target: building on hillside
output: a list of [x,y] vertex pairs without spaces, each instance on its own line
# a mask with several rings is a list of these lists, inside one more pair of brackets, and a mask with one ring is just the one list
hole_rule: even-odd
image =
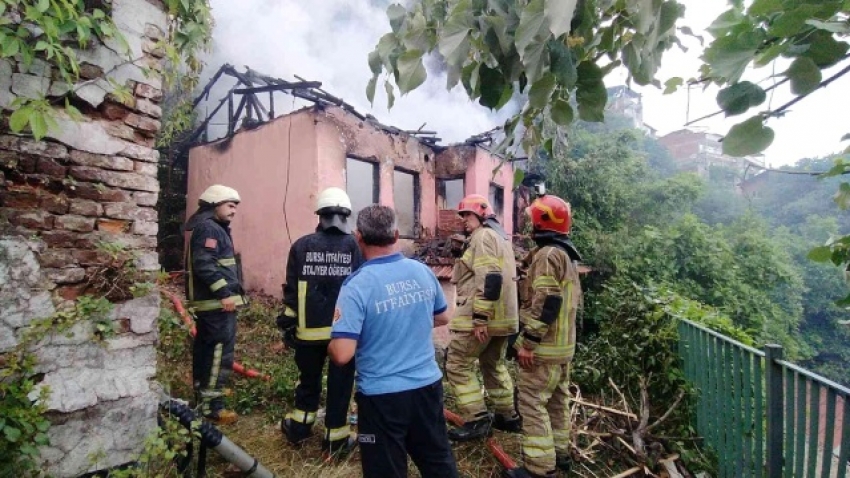
[[746,166],[751,163],[764,167],[764,156],[749,156],[745,158],[738,158],[722,154],[722,135],[701,131],[697,131],[686,129],[682,129],[667,134],[659,138],[659,142],[666,147],[681,170],[694,172],[703,177],[708,177],[713,167],[723,166],[737,173],[743,172]]
[[630,127],[641,130],[650,135],[654,136],[656,130],[645,124],[643,120],[643,111],[642,98],[641,94],[624,85],[607,88],[608,98],[606,109],[627,119]]

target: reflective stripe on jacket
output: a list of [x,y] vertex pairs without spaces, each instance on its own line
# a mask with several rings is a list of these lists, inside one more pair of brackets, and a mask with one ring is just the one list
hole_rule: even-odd
[[[531,283],[531,291],[530,304],[520,310],[520,318],[522,325],[522,330],[515,344],[516,348],[522,347],[535,351],[535,358],[548,363],[570,363],[575,351],[576,335],[576,316],[582,293],[576,264],[571,261],[567,253],[559,247],[547,245],[533,251],[527,280]],[[554,322],[550,326],[540,320],[546,296],[558,296],[562,298],[561,307]]]
[[[495,231],[482,225],[471,234],[468,247],[460,259],[455,262],[452,279],[457,289],[457,307],[449,326],[451,330],[468,332],[474,329],[473,314],[487,316],[488,332],[491,336],[506,336],[517,332],[518,323],[516,267],[513,249],[510,241],[504,239]],[[502,277],[501,291],[498,300],[485,300],[484,295],[485,277],[490,273],[499,273]]]
[[221,300],[229,297],[233,299],[237,306],[247,304],[239,276],[238,266],[229,227],[221,224],[212,219],[207,219],[196,226],[192,231],[186,258],[186,295],[189,308],[197,312],[208,312],[222,309]]
[[333,230],[321,231],[299,238],[290,248],[287,264],[286,283],[284,287],[284,316],[297,319],[296,337],[303,341],[329,341],[336,301],[343,281],[362,264],[363,260],[360,250],[353,236]]

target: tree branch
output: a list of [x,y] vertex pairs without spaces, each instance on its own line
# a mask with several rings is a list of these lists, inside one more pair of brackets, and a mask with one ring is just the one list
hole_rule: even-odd
[[660,424],[668,418],[676,408],[680,402],[683,398],[685,394],[684,390],[680,390],[674,402],[666,412],[653,423],[648,425],[645,430],[646,432],[650,432],[653,428]]
[[[696,123],[711,118],[720,114],[724,113],[724,110],[720,110],[688,122],[683,125],[688,126]],[[788,76],[769,87],[765,89],[765,93],[769,92],[773,90],[779,86],[789,81]]]
[[764,117],[776,117],[781,115],[789,108],[802,100],[814,92],[827,86],[839,78],[850,72],[850,65],[848,65],[841,70],[827,79],[823,81],[813,90],[797,97],[781,106],[775,110],[766,113]]

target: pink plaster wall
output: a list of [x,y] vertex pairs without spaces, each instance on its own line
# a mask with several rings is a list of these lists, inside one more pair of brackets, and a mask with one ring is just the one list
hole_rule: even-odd
[[234,243],[241,256],[246,289],[281,297],[281,286],[285,279],[285,264],[290,245],[297,238],[314,230],[316,219],[313,213],[318,186],[316,129],[313,120],[313,111],[302,110],[291,115],[279,118],[254,130],[244,130],[235,135],[228,146],[222,141],[193,148],[190,152],[188,173],[187,214],[192,214],[196,210],[198,197],[209,185],[219,183],[235,188],[240,194],[242,200],[232,225]]
[[501,158],[491,154],[483,148],[476,147],[474,160],[468,169],[465,178],[465,194],[479,194],[489,198],[489,188],[491,183],[502,186],[504,193],[503,212],[498,218],[505,231],[510,234],[513,229],[513,166],[508,163],[502,165],[494,177],[493,171],[501,162]]
[[[333,186],[346,188],[346,157],[351,156],[380,164],[380,203],[393,207],[393,170],[398,166],[409,172],[418,172],[420,184],[420,220],[424,234],[432,234],[436,225],[436,183],[434,177],[434,152],[414,138],[403,135],[391,135],[335,107],[322,108],[309,108],[277,119],[254,130],[241,131],[233,137],[226,148],[222,141],[193,148],[190,153],[188,177],[187,214],[195,212],[198,197],[209,185],[219,183],[236,188],[243,199],[232,227],[237,251],[242,254],[243,268],[246,289],[280,297],[289,248],[296,239],[315,230],[316,220],[314,213],[316,197],[321,190]],[[293,159],[293,168],[289,173],[289,187],[286,196],[286,215],[283,207],[290,153]],[[401,241],[400,250],[410,253],[411,241]]]
[[393,171],[397,167],[409,172],[418,173],[420,185],[420,223],[423,229],[423,235],[433,234],[437,222],[436,195],[436,183],[434,173],[434,151],[411,136],[404,135],[392,135],[335,107],[329,107],[317,113],[316,126],[318,154],[319,188],[331,186],[345,187],[345,177],[346,158],[350,156],[363,160],[379,163],[379,199],[381,204],[394,207],[393,186]]

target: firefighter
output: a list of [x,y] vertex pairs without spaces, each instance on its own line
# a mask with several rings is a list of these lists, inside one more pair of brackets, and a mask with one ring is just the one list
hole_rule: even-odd
[[581,299],[581,288],[576,264],[581,258],[568,237],[571,225],[570,205],[556,196],[545,195],[535,200],[526,210],[531,218],[533,227],[532,238],[537,246],[531,253],[531,264],[527,275],[531,285],[530,303],[520,311],[521,331],[514,345],[520,367],[517,378],[519,412],[523,419],[523,449],[524,466],[511,473],[515,478],[555,476],[556,468],[569,473],[570,420],[568,408],[570,365],[575,350],[577,309]]
[[246,304],[230,229],[230,224],[236,213],[240,198],[236,190],[222,185],[212,185],[200,195],[198,211],[187,221],[185,229],[191,233],[186,260],[186,294],[189,310],[195,315],[197,331],[193,348],[193,384],[201,411],[206,418],[219,424],[234,423],[238,418],[236,413],[225,408],[224,397],[232,369],[236,336],[237,307]]
[[[318,198],[315,213],[320,217],[316,232],[300,238],[292,246],[289,252],[284,290],[284,312],[278,319],[278,325],[284,335],[284,341],[295,350],[295,361],[300,373],[300,380],[295,392],[295,408],[285,416],[281,424],[282,431],[290,443],[297,445],[310,437],[321,397],[323,370],[326,362],[336,301],[343,281],[363,263],[361,253],[350,227],[351,202],[347,194],[340,188],[331,187],[321,192]],[[340,367],[330,362],[328,368],[325,434],[321,448],[329,454],[340,456],[349,452],[357,443],[350,435],[348,412],[353,387],[355,366],[353,361]]]
[[[521,422],[514,405],[512,381],[505,364],[505,354],[509,336],[518,330],[517,292],[515,279],[516,269],[513,249],[508,237],[496,219],[486,198],[474,194],[464,197],[458,208],[468,237],[466,249],[455,264],[452,278],[457,290],[457,306],[449,327],[452,334],[446,364],[446,375],[455,395],[457,405],[465,421],[464,426],[452,429],[448,437],[454,441],[468,441],[489,436],[492,427],[506,431],[517,432],[521,431]],[[475,368],[478,359],[485,387],[495,409],[495,417],[491,416],[486,407]]]

